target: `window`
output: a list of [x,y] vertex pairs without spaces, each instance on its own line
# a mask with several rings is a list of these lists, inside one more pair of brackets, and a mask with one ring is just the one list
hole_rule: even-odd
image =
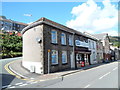
[[63,65],[65,63],[67,63],[67,52],[66,51],[62,51],[62,61]]
[[53,30],[51,32],[51,37],[52,43],[57,43],[57,31]]
[[54,50],[52,50],[52,64],[58,64],[58,51]]
[[69,45],[71,45],[72,47],[73,43],[73,36],[71,35],[69,35]]
[[66,45],[66,37],[65,33],[61,33],[61,44]]

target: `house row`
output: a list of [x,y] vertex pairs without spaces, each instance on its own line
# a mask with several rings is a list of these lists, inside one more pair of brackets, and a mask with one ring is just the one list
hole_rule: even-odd
[[44,74],[59,71],[70,69],[82,68],[81,67],[83,63],[84,65],[82,66],[85,66],[93,64],[100,63],[104,60],[109,60],[111,59],[109,42],[109,38],[108,34],[102,34],[92,35],[86,32],[82,33],[73,29],[72,29],[60,24],[45,18],[40,18],[40,19],[24,28],[22,31],[23,41],[23,55],[22,66],[29,70],[31,71],[29,72],[34,72],[40,74]]
[[28,24],[20,22],[14,21],[10,19],[8,19],[4,16],[0,16],[0,30],[2,30],[4,32],[11,32],[16,31],[21,32],[23,28],[25,28]]

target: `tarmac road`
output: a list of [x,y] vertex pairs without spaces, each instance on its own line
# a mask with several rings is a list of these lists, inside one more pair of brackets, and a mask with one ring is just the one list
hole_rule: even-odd
[[2,84],[2,88],[118,88],[118,62],[114,62],[106,64],[93,68],[81,71],[76,73],[71,74],[67,74],[69,75],[62,77],[64,78],[60,78],[52,80],[40,82],[38,81],[30,82],[32,81],[27,81],[20,79],[19,79],[7,72],[5,68],[4,67],[6,64],[12,61],[21,59],[23,58],[14,58],[12,59],[1,60],[0,63],[1,67],[2,65],[2,70],[0,72],[0,80],[2,80],[2,83],[1,82],[0,85]]
[[112,62],[114,63],[110,63],[97,67],[98,68],[94,68],[84,71],[68,76],[64,77],[64,80],[61,82],[57,83],[53,85],[48,86],[45,88],[118,88],[118,62]]
[[3,88],[11,87],[12,86],[17,84],[15,83],[25,82],[25,81],[17,78],[13,75],[12,75],[8,72],[7,71],[5,68],[5,65],[10,62],[13,61],[22,59],[22,57],[18,57],[16,58],[2,59],[0,61],[0,65],[1,69],[0,70],[0,80],[3,82],[0,82],[0,89]]

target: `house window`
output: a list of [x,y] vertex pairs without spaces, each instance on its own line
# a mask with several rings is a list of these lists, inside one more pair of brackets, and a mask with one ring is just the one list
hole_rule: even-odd
[[57,43],[57,31],[53,30],[51,32],[51,37],[52,43]]
[[65,33],[61,33],[61,44],[66,45],[66,37]]
[[69,35],[69,45],[71,45],[72,47],[73,43],[73,36],[71,35]]
[[54,50],[52,50],[52,64],[58,64],[58,51]]
[[67,52],[66,51],[62,51],[62,61],[63,65],[65,63],[67,63]]

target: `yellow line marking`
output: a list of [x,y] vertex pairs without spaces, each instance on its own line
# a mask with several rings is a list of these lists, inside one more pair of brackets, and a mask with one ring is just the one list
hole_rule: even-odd
[[4,66],[4,67],[8,73],[14,76],[19,79],[24,80],[31,80],[29,79],[23,79],[19,76],[12,72],[8,67],[9,65],[15,62],[16,61],[11,61],[13,62],[10,62]]
[[9,69],[9,65],[15,62],[16,61],[12,61],[8,63],[7,63],[4,67],[8,73],[14,76],[19,79],[24,80],[34,81],[32,82],[37,81],[42,81],[53,80],[61,77],[51,78],[53,79],[40,80],[35,80],[27,79],[23,79],[19,76],[14,73]]

